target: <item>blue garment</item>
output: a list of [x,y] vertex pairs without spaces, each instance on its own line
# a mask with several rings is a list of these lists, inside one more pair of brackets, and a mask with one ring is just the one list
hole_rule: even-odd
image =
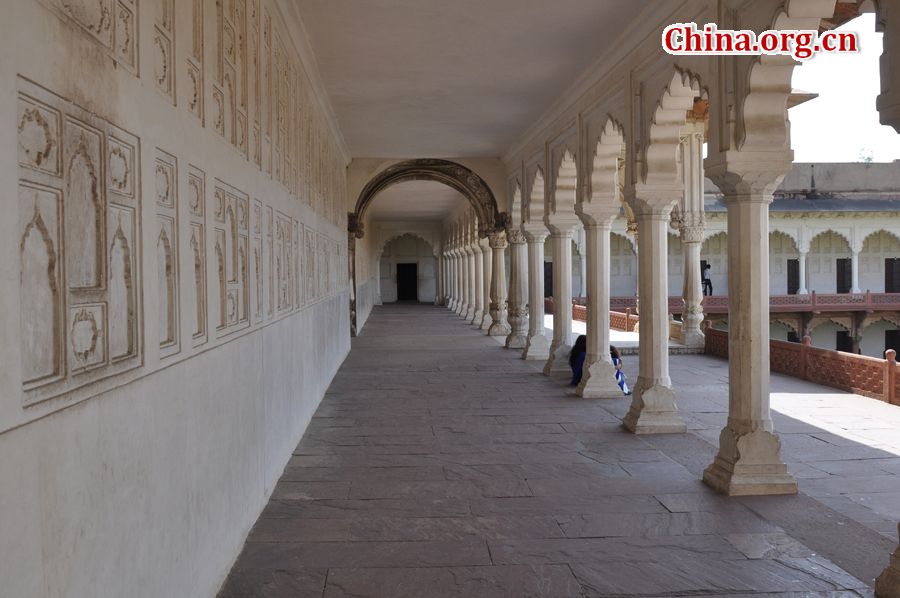
[[[628,394],[629,390],[625,381],[626,376],[624,374],[621,370],[616,370],[616,378],[623,393]],[[618,366],[620,360],[614,357],[612,358],[614,366]]]
[[575,364],[572,366],[573,372],[573,377],[570,385],[576,386],[581,382],[582,376],[583,365],[585,360],[586,354],[584,351],[577,356]]

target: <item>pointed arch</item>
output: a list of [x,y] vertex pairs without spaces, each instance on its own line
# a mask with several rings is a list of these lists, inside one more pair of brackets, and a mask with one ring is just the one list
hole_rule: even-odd
[[33,217],[25,229],[20,243],[21,269],[21,295],[24,299],[21,314],[23,381],[27,384],[58,374],[60,370],[60,353],[56,330],[60,330],[60,295],[57,280],[57,260],[54,242],[36,204]]

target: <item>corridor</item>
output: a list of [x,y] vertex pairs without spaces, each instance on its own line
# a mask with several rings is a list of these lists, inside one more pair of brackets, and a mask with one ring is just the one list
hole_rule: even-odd
[[[900,416],[878,414],[883,404],[773,375],[773,416],[784,441],[783,457],[801,485],[801,495],[733,499],[714,494],[699,480],[703,468],[711,462],[727,411],[727,363],[703,356],[672,356],[673,383],[690,432],[679,435],[637,436],[623,432],[620,424],[631,398],[589,400],[577,397],[562,378],[550,378],[445,308],[415,304],[376,306],[322,402],[220,592],[219,598],[322,596],[326,597],[665,596],[873,596],[871,587],[897,542],[896,528],[887,515],[854,502],[848,495],[866,485],[852,475],[871,475],[883,492],[900,492],[900,457],[884,447],[864,446],[777,411],[781,396],[797,396],[797,409],[824,407],[840,416],[840,400],[863,400],[854,421],[881,419],[883,437],[900,431]],[[637,357],[625,357],[625,372],[636,381]],[[861,469],[842,459],[867,460]]]

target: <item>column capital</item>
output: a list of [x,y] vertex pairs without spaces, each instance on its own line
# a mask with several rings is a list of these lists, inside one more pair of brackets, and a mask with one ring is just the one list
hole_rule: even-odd
[[516,244],[514,245],[523,244],[526,242],[525,234],[521,230],[515,229],[506,229],[506,235],[507,241],[511,244]]
[[682,199],[684,192],[683,184],[661,185],[650,185],[643,183],[638,183],[625,188],[624,200],[633,211],[636,217],[640,215],[669,215],[673,209]]
[[586,229],[589,227],[609,227],[620,213],[618,209],[614,210],[610,209],[586,209],[582,205],[578,212],[579,217]]
[[547,229],[539,230],[528,230],[524,231],[524,235],[528,243],[539,243],[543,244],[550,233]]
[[717,164],[706,165],[705,175],[713,181],[725,195],[725,202],[746,201],[762,201],[770,204],[774,192],[782,182],[785,176],[792,170],[793,152],[789,150],[772,152],[751,152],[729,151],[724,153],[724,160]]
[[507,240],[505,231],[501,231],[499,232],[491,232],[489,235],[489,244],[491,249],[505,249],[507,246]]

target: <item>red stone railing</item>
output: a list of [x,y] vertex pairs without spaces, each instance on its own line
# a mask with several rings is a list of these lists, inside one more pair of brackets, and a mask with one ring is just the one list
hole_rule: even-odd
[[573,304],[572,309],[573,313],[572,314],[573,320],[586,323],[587,312],[587,308],[584,306]]
[[[619,331],[632,332],[640,319],[637,315],[632,315],[631,310],[626,308],[624,312],[610,311],[610,329]],[[574,321],[586,322],[587,315],[586,298],[573,298],[572,317]],[[552,314],[553,304],[553,298],[545,298],[545,313]]]
[[[848,353],[817,348],[810,345],[810,338],[806,336],[801,344],[775,340],[770,340],[770,370],[826,386],[854,393],[900,406],[900,374],[894,350],[887,351],[887,359],[880,359]],[[728,333],[706,327],[706,354],[728,359]]]
[[[847,311],[875,311],[900,310],[900,294],[896,293],[821,294],[814,292],[808,295],[770,295],[770,312]],[[717,295],[704,297],[701,303],[706,314],[719,314],[728,312],[728,295]],[[637,297],[610,297],[610,310],[623,311],[627,308],[637,310]],[[683,306],[682,296],[669,296],[668,301],[669,313],[681,313]]]

